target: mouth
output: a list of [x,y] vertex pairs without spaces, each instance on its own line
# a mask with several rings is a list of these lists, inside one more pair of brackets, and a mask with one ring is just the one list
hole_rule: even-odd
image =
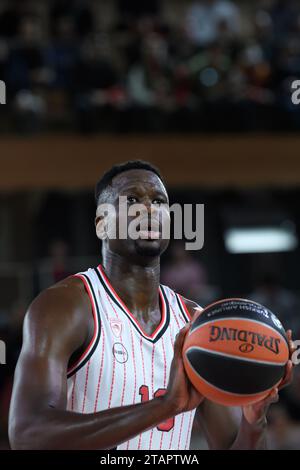
[[[155,220],[152,220],[151,223],[146,222],[146,223],[142,221],[140,225],[137,228],[139,234],[139,238],[145,240],[156,240],[161,238],[161,228],[159,222]],[[146,226],[148,225],[147,229],[145,229],[145,224]]]
[[140,239],[152,240],[156,240],[160,238],[160,232],[154,231],[150,230],[152,231],[146,230],[148,231],[143,230],[141,231],[139,231]]

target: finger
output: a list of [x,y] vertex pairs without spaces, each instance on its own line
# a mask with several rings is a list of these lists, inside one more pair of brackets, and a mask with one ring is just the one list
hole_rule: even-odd
[[203,313],[204,309],[200,307],[195,307],[194,309],[195,313],[193,317],[193,321],[194,320]]
[[293,376],[293,364],[291,360],[289,360],[286,366],[285,373],[285,374],[282,380],[279,385],[279,389],[281,390],[284,387],[292,382]]
[[278,391],[279,391],[278,387],[274,387],[269,394],[264,400],[264,406],[266,406],[266,407],[273,403],[275,403],[279,400],[279,396]]
[[292,330],[290,329],[286,331],[286,334],[288,341],[290,353],[291,356],[296,350],[297,349],[292,339]]
[[278,392],[279,390],[277,386],[276,388],[274,388],[272,392],[269,396],[267,400],[268,404],[274,403],[278,401],[279,399],[279,394]]
[[205,399],[205,397],[192,386],[190,382],[190,396],[192,401],[199,401],[199,403]]
[[277,402],[279,398],[278,393],[278,388],[276,387],[277,388],[273,388],[267,396],[258,402],[257,402],[253,405],[256,411],[256,413],[265,413],[269,406],[272,404]]
[[189,330],[190,324],[188,323],[180,330],[176,336],[174,347],[174,353],[180,355],[181,355],[181,353],[185,337]]

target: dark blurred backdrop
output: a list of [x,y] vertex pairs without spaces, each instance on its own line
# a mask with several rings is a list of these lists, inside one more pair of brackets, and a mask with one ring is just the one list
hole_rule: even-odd
[[[14,370],[21,344],[23,318],[31,300],[43,289],[72,273],[100,263],[101,248],[95,235],[93,186],[104,171],[114,163],[137,158],[148,160],[161,168],[169,189],[171,202],[205,205],[205,241],[203,250],[187,252],[182,242],[173,241],[162,259],[162,281],[203,306],[223,297],[238,296],[251,298],[266,305],[300,338],[299,283],[300,248],[298,242],[300,234],[300,107],[291,103],[291,82],[300,78],[300,2],[295,0],[165,0],[161,1],[97,0],[0,0],[0,77],[7,85],[7,105],[0,105],[0,338],[7,343],[7,366],[0,365],[0,448],[7,448],[7,418]],[[269,446],[278,449],[300,448],[300,378],[296,368],[294,384],[283,392],[280,403],[270,410]],[[192,445],[196,448],[206,448],[200,432],[196,428]]]
[[192,2],[188,0],[139,1],[135,0],[105,0],[100,2],[91,0],[0,0],[0,76],[7,84],[9,113],[1,113],[0,130],[7,132],[33,133],[54,130],[88,133],[101,132],[205,132],[298,131],[300,124],[299,108],[292,106],[290,98],[290,83],[300,75],[300,5],[298,0],[201,0]]

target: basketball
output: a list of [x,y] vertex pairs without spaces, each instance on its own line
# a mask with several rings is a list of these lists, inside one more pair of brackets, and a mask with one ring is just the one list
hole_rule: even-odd
[[285,367],[289,357],[289,348],[284,328],[276,316],[269,310],[258,303],[243,299],[224,299],[212,304],[207,307],[193,319],[190,330],[185,339],[183,350],[183,358],[185,370],[193,386],[204,396],[212,401],[223,405],[234,406],[240,406],[250,404],[260,400],[267,396],[271,389],[279,384],[285,374]]

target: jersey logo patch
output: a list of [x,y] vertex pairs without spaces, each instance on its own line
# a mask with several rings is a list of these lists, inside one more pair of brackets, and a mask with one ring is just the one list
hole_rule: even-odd
[[115,337],[120,338],[120,337],[122,333],[122,327],[123,325],[121,321],[113,319],[114,320],[110,320],[110,324],[112,332]]
[[112,350],[114,356],[117,362],[118,362],[122,364],[128,361],[128,353],[126,348],[125,347],[122,343],[114,343]]

